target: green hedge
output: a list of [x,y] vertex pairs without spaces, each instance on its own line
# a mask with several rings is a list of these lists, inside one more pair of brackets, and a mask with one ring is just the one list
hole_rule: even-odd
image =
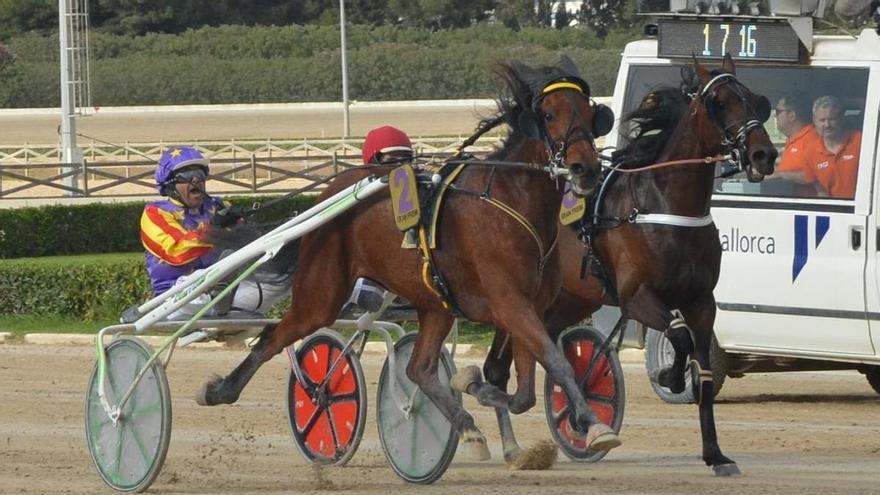
[[[116,253],[114,254],[0,260],[0,315],[25,316],[62,316],[86,321],[105,320],[116,320],[125,308],[133,304],[145,302],[151,297],[151,290],[142,255],[137,253]],[[289,298],[282,298],[269,313],[270,317],[280,318],[289,304]]]
[[32,258],[0,261],[0,314],[45,316],[50,315],[63,315],[88,321],[99,319],[116,318],[126,306],[149,298],[151,291],[142,256],[133,254],[55,258],[49,260]]
[[[154,35],[131,37],[97,34],[90,41],[92,57],[90,64],[93,104],[97,106],[130,105],[334,101],[341,99],[341,73],[338,29],[325,26],[245,27],[225,26],[188,31],[179,35]],[[483,25],[473,28],[433,32],[424,29],[354,26],[349,35],[348,52],[350,97],[355,100],[482,98],[498,96],[499,82],[491,72],[494,62],[517,60],[533,64],[555,63],[562,52],[572,56],[597,95],[611,95],[623,44],[636,36],[635,31],[618,32],[600,41],[587,29],[528,29],[518,32],[496,25]],[[7,40],[18,60],[0,74],[0,107],[50,107],[58,105],[57,38],[30,34]]]
[[[136,252],[143,251],[139,236],[139,221],[144,206],[142,202],[127,203],[99,203],[69,206],[50,206],[9,209],[0,209],[0,259],[97,253],[126,252]],[[260,223],[271,223],[290,217],[295,212],[301,212],[314,204],[315,196],[303,195],[281,201],[253,215],[248,221]],[[269,202],[273,197],[242,197],[228,197],[233,203],[248,207],[256,201]]]

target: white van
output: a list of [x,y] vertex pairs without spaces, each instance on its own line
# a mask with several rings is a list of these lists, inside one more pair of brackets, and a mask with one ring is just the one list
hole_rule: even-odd
[[[864,30],[856,36],[813,36],[804,19],[758,18],[670,14],[658,20],[658,35],[626,45],[615,87],[613,109],[619,117],[633,110],[653,87],[680,82],[680,70],[696,54],[706,66],[718,66],[725,50],[733,54],[739,79],[755,93],[766,95],[778,112],[780,97],[808,99],[810,103],[821,97],[834,96],[843,110],[842,125],[850,137],[861,132],[861,145],[844,158],[859,161],[853,197],[837,192],[837,197],[825,195],[821,189],[771,177],[761,183],[751,184],[741,175],[716,181],[712,212],[724,250],[720,280],[715,291],[718,308],[713,355],[717,389],[725,376],[738,377],[750,372],[832,369],[855,369],[866,374],[871,385],[880,394],[880,173],[875,173],[878,165],[878,123],[880,112],[880,37],[876,30]],[[648,371],[652,377],[660,367],[671,364],[672,349],[659,332],[650,331],[637,340],[645,342]],[[777,129],[775,115],[764,125],[783,155],[787,138]],[[671,402],[690,401],[689,391],[676,395],[654,383],[658,395]],[[621,146],[619,129],[615,128],[605,142]]]

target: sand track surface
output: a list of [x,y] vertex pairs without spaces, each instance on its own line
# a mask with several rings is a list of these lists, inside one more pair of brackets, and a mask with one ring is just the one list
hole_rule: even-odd
[[[168,370],[173,402],[173,434],[164,468],[148,494],[220,494],[335,492],[350,494],[422,493],[435,494],[501,493],[505,495],[543,493],[613,494],[622,493],[703,494],[880,494],[880,397],[857,372],[795,373],[751,376],[726,383],[715,412],[723,452],[738,462],[745,475],[730,479],[718,479],[703,465],[696,407],[664,404],[652,393],[641,363],[624,363],[628,396],[622,436],[624,444],[597,464],[577,464],[561,458],[550,471],[511,471],[503,464],[493,413],[468,399],[465,403],[489,438],[492,460],[472,463],[460,451],[447,473],[432,486],[413,486],[400,481],[387,465],[380,448],[375,423],[375,391],[382,357],[364,357],[370,401],[365,438],[348,467],[315,469],[304,461],[291,443],[284,401],[287,372],[287,361],[279,356],[261,369],[236,405],[208,408],[197,406],[192,398],[201,383],[213,373],[227,374],[244,356],[244,350],[182,350],[176,352]],[[85,441],[83,423],[84,391],[94,359],[91,347],[4,344],[0,350],[0,493],[109,494],[92,465]],[[540,396],[538,408],[513,419],[524,447],[549,438]]]

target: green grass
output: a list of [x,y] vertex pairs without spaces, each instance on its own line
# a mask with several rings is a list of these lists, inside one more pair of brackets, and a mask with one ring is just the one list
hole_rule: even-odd
[[11,332],[14,336],[19,337],[29,333],[70,333],[93,334],[104,327],[116,323],[114,320],[85,322],[61,316],[0,316],[0,332]]
[[[90,322],[85,322],[62,316],[0,316],[0,332],[11,332],[15,338],[20,338],[29,333],[94,334],[104,327],[118,323],[114,320],[101,320]],[[472,344],[482,349],[489,349],[494,333],[493,327],[465,322],[459,325],[459,343]],[[408,323],[402,325],[406,331],[416,331],[418,327],[417,323]],[[381,335],[373,333],[370,337],[370,341],[382,341]],[[343,335],[350,336],[354,331],[342,331]]]

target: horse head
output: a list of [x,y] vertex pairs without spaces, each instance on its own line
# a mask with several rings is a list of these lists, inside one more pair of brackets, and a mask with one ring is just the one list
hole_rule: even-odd
[[723,152],[731,155],[731,159],[745,172],[750,182],[759,182],[767,175],[772,174],[778,153],[772,143],[763,125],[770,117],[771,106],[767,96],[754,94],[736,78],[734,61],[727,53],[720,70],[710,71],[694,59],[694,69],[698,82],[695,101],[702,106],[708,118],[720,130],[721,146]]
[[595,145],[595,138],[607,134],[614,124],[614,113],[606,106],[595,103],[590,97],[590,89],[569,57],[563,55],[559,65],[535,68],[516,62],[508,66],[502,66],[502,75],[506,80],[516,103],[509,108],[510,124],[514,131],[528,139],[540,141],[551,169],[560,169],[561,175],[566,175],[574,191],[581,195],[589,195],[595,189],[600,175],[601,165]]

